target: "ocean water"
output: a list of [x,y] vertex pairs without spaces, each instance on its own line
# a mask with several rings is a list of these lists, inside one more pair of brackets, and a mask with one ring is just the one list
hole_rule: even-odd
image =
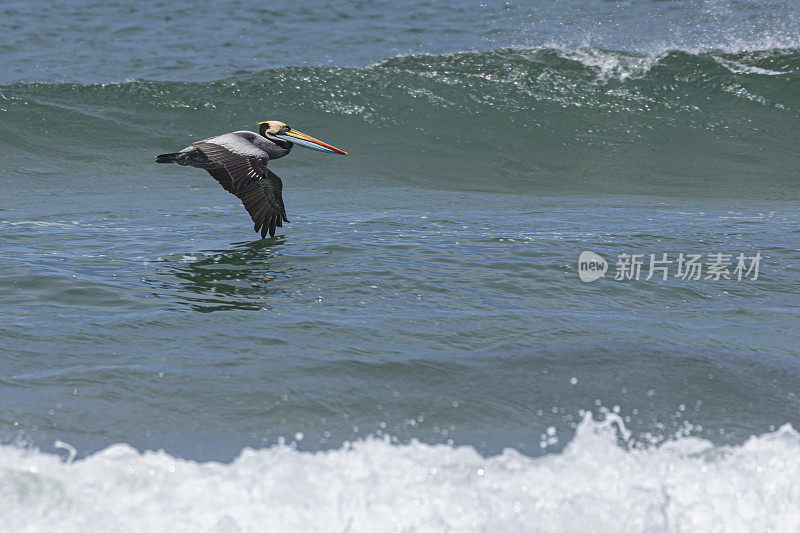
[[[0,443],[0,530],[168,530],[172,531],[439,530],[797,530],[800,410],[800,155],[800,6],[795,2],[492,2],[388,1],[292,5],[103,2],[5,3],[0,7],[0,155]],[[350,152],[348,159],[297,148],[269,167],[283,178],[289,223],[271,239],[258,240],[242,206],[199,169],[153,164],[153,156],[218,133],[251,128],[268,119],[281,120]],[[589,250],[609,262],[605,278],[582,282],[577,258]],[[700,255],[705,269],[699,280],[677,276],[678,256]],[[643,260],[638,280],[622,277],[625,253]],[[709,275],[714,254],[728,254],[727,279]],[[650,256],[669,260],[667,276],[649,275]],[[739,254],[759,271],[735,271]]]

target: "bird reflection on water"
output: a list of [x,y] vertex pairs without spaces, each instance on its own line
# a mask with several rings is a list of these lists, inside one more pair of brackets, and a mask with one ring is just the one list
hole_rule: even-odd
[[272,309],[271,301],[277,296],[288,294],[288,290],[282,281],[287,279],[296,268],[285,266],[275,267],[274,263],[281,258],[278,250],[287,240],[281,236],[270,239],[235,243],[231,250],[212,250],[200,252],[195,255],[177,255],[164,258],[163,265],[150,280],[159,286],[159,295],[173,298],[199,312]]

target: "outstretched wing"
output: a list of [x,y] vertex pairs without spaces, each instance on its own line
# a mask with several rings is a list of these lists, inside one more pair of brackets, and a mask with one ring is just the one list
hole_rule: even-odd
[[282,227],[282,222],[288,222],[282,197],[282,183],[279,177],[265,167],[265,176],[242,188],[234,187],[230,173],[225,169],[215,169],[207,170],[222,186],[227,191],[239,197],[254,222],[254,230],[261,233],[262,239],[268,234],[274,237],[275,227]]
[[268,154],[256,146],[248,136],[254,136],[253,132],[235,132],[192,143],[211,160],[224,168],[207,170],[227,191],[239,197],[254,222],[254,230],[261,233],[262,239],[268,233],[274,237],[275,227],[282,227],[282,221],[288,222],[282,198],[282,183],[279,177],[267,169]]
[[240,190],[249,186],[254,182],[266,176],[267,170],[268,154],[253,144],[247,139],[234,132],[191,144],[200,150],[212,161],[222,166],[232,178],[232,185],[235,190]]

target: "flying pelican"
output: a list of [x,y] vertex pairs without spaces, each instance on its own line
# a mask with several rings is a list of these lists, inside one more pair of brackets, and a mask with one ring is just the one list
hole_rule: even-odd
[[179,152],[157,155],[155,159],[156,163],[172,163],[204,169],[226,190],[240,199],[254,222],[254,230],[261,233],[261,237],[274,236],[276,226],[282,228],[282,222],[288,222],[282,197],[282,180],[267,167],[268,161],[288,155],[294,144],[328,153],[348,155],[346,152],[291,128],[281,121],[259,122],[259,134],[249,131],[236,131],[195,142]]

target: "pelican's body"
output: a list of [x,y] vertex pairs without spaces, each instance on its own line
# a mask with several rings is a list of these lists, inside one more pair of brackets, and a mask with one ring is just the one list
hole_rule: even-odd
[[284,141],[282,146],[262,136],[250,131],[236,131],[196,142],[180,151],[174,162],[182,165],[191,166],[208,170],[225,168],[224,166],[209,159],[202,150],[201,144],[206,143],[223,147],[238,155],[245,155],[252,154],[257,157],[265,155],[271,160],[286,156],[291,150],[292,144]]
[[216,179],[224,189],[240,198],[255,224],[254,229],[264,238],[268,232],[273,237],[276,227],[282,227],[282,222],[288,222],[282,197],[282,183],[279,177],[267,168],[267,161],[288,155],[295,143],[324,152],[348,155],[344,151],[290,128],[286,124],[276,121],[261,122],[259,133],[248,131],[238,131],[217,136],[193,143],[179,152],[156,156],[156,163],[172,163],[204,169]]

